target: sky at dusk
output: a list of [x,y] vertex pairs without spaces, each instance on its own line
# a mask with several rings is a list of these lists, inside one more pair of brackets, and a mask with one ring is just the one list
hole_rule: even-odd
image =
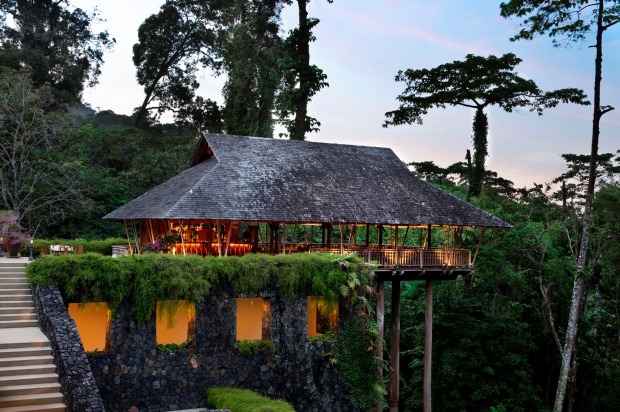
[[[402,0],[335,0],[332,5],[323,0],[312,0],[309,5],[309,16],[321,19],[314,31],[317,39],[311,46],[311,62],[325,71],[330,86],[320,91],[309,105],[309,114],[321,122],[321,132],[308,134],[308,140],[314,141],[389,147],[405,162],[431,160],[443,167],[462,160],[471,144],[473,109],[448,107],[429,111],[422,124],[384,128],[385,112],[398,108],[395,97],[403,91],[405,84],[394,82],[398,70],[429,68],[464,58],[468,54],[499,56],[511,52],[524,60],[516,69],[520,76],[534,80],[543,91],[576,86],[583,89],[591,101],[593,92],[594,52],[590,42],[571,44],[567,47],[553,47],[548,36],[514,43],[508,39],[517,32],[519,22],[499,17],[499,1],[483,0],[444,0],[437,2]],[[488,109],[490,146],[487,167],[520,187],[551,181],[565,170],[561,153],[589,153],[592,123],[592,106],[561,105],[539,116],[524,109],[509,114],[495,108]],[[105,54],[99,85],[84,92],[84,100],[97,110],[108,110],[129,115],[142,101],[144,94],[136,80],[131,48],[137,41],[137,28],[148,16],[157,12],[163,2],[151,0],[73,0],[75,6],[91,11],[96,4],[106,22],[95,25],[94,30],[106,30],[117,40],[114,50]],[[620,26],[607,31],[604,47],[602,104],[618,108],[604,116],[601,124],[600,153],[620,150]],[[202,75],[200,94],[221,103],[222,77],[214,78],[206,71]],[[290,29],[296,22],[296,8],[288,6],[283,13],[284,26]]]

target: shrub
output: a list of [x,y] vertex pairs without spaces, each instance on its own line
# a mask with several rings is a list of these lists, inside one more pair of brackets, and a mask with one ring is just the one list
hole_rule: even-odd
[[282,400],[273,400],[258,394],[252,391],[234,388],[223,387],[221,388],[209,388],[207,391],[207,402],[217,409],[228,409],[232,412],[295,412],[294,408],[288,403]]
[[237,346],[239,351],[241,355],[245,356],[258,355],[271,355],[275,353],[275,345],[271,341],[262,339],[260,340],[241,340],[237,342]]

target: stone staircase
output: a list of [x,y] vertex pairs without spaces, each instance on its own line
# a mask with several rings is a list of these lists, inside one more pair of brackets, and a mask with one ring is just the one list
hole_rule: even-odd
[[25,268],[28,260],[24,258],[15,259],[2,257],[0,261],[0,411],[5,412],[36,411],[54,411],[62,412],[66,410],[60,390],[59,378],[54,364],[49,341],[38,327],[30,289],[26,279]]

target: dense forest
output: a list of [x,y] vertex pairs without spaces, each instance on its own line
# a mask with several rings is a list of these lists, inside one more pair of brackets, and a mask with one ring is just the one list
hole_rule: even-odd
[[[396,79],[407,84],[398,109],[387,113],[386,127],[419,122],[430,108],[461,105],[474,109],[473,156],[444,168],[430,160],[409,163],[413,174],[513,224],[512,230],[467,231],[464,238],[472,250],[481,241],[473,277],[436,284],[434,308],[433,401],[436,411],[620,411],[620,280],[616,269],[620,267],[620,153],[598,153],[599,121],[612,107],[601,102],[602,35],[620,21],[620,1],[584,1],[514,0],[501,4],[501,15],[522,18],[522,27],[513,40],[527,40],[538,35],[562,36],[566,43],[593,34],[596,51],[593,97],[571,88],[543,93],[533,82],[510,74],[520,59],[510,53],[499,58],[468,55],[464,61],[449,63],[430,70],[406,70]],[[27,230],[36,237],[101,239],[125,234],[120,224],[100,217],[185,169],[201,130],[272,138],[277,124],[285,131],[280,136],[304,141],[321,123],[308,113],[308,102],[327,85],[327,74],[310,62],[310,48],[318,20],[308,16],[306,0],[165,1],[158,13],[147,18],[139,28],[133,58],[138,82],[144,89],[144,98],[129,117],[109,111],[94,112],[82,98],[83,89],[96,85],[105,53],[115,43],[106,31],[93,32],[98,14],[75,8],[68,0],[0,1],[0,210],[16,211]],[[592,153],[562,155],[566,170],[552,181],[529,188],[515,188],[510,178],[486,169],[488,123],[483,109],[495,105],[509,112],[520,106],[543,112],[563,102],[593,105]],[[424,289],[421,283],[407,282],[402,287],[401,381],[403,410],[416,411],[422,407],[422,366],[424,326]],[[198,94],[197,71],[206,68],[226,77],[222,106]],[[299,16],[298,27],[284,34],[279,16],[284,7],[296,7]],[[160,123],[162,114],[172,114],[173,123]]]

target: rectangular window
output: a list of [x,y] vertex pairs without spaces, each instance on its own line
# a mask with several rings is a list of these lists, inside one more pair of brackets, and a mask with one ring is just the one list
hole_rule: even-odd
[[307,334],[308,338],[327,333],[335,330],[337,326],[338,314],[338,302],[328,302],[322,297],[311,297],[307,297],[307,317],[308,321],[307,326]]
[[187,341],[193,330],[193,326],[195,319],[195,304],[182,300],[178,301],[161,301],[157,303],[156,314],[156,338],[157,344],[181,344]]
[[106,302],[99,302],[97,303],[69,303],[68,310],[69,315],[73,318],[76,324],[78,332],[82,341],[85,351],[89,352],[94,351],[105,351],[106,347],[106,340],[109,327],[111,313]]
[[262,298],[237,298],[236,303],[237,314],[236,323],[237,328],[236,332],[237,340],[252,340],[269,339],[270,303]]

